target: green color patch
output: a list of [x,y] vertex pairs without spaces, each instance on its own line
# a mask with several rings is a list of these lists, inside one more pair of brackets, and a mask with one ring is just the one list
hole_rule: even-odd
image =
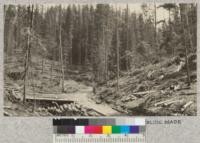
[[120,126],[112,126],[112,133],[115,134],[121,133]]

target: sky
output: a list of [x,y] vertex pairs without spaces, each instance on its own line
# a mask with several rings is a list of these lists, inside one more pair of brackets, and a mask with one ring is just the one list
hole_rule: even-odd
[[[163,19],[168,20],[169,15],[168,11],[163,8],[158,8],[156,9],[157,15],[157,21],[163,20],[165,20]],[[137,4],[128,4],[128,6],[131,12],[141,13],[143,12],[141,6],[143,4],[139,3]],[[119,4],[117,5],[123,9],[125,9],[127,6],[127,4]],[[155,11],[154,10],[154,4],[152,3],[153,4],[148,4],[149,7],[150,5],[151,10]],[[157,7],[161,4],[156,4],[156,8]]]

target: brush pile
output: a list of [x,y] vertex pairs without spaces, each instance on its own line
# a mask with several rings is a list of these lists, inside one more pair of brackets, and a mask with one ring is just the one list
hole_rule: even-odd
[[184,59],[177,57],[162,62],[157,64],[151,65],[138,69],[133,69],[132,71],[121,76],[119,80],[119,90],[120,91],[116,92],[116,80],[113,80],[107,83],[104,87],[98,88],[96,99],[99,103],[106,102],[112,104],[113,108],[117,109],[121,111],[127,112],[131,115],[161,115],[165,116],[176,115],[196,115],[196,105],[197,107],[196,98],[196,84],[197,80],[196,65],[196,54],[191,54],[188,58],[190,73],[190,85],[188,85],[188,80],[186,70],[186,65]]

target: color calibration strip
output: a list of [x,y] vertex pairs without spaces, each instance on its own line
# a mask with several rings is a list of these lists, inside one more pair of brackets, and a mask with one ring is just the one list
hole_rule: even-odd
[[100,119],[96,119],[92,118],[94,119],[76,119],[78,120],[72,119],[54,119],[53,122],[54,130],[54,134],[140,134],[145,132],[145,122],[144,118],[118,119],[104,119],[106,118]]
[[58,126],[54,127],[54,134],[137,134],[141,133],[145,131],[145,127],[143,126],[111,126],[97,126],[91,125],[89,126]]
[[54,119],[53,122],[54,133],[53,136],[53,143],[144,143],[146,142],[145,137],[145,119],[143,118],[96,118],[98,119],[92,118],[88,119],[84,118],[82,119]]

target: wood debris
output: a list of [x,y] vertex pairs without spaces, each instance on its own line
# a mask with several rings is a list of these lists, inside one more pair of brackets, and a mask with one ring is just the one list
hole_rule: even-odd
[[183,107],[182,109],[181,107],[181,111],[185,111],[189,106],[193,104],[193,101],[190,101],[186,103]]

